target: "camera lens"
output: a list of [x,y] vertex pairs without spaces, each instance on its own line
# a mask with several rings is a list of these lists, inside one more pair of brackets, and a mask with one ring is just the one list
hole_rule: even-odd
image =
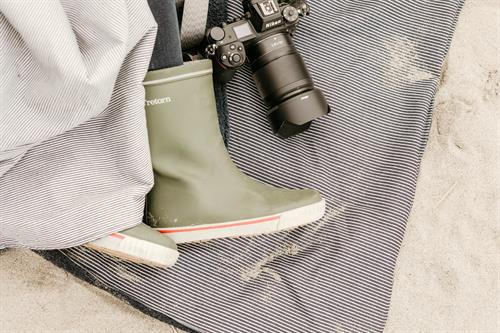
[[274,132],[284,138],[289,137],[307,130],[313,120],[328,113],[329,109],[326,99],[320,90],[315,88],[311,77],[301,56],[297,51],[288,33],[278,33],[259,39],[247,47],[247,54],[250,61],[254,79],[257,87],[266,104],[269,108],[268,115]]

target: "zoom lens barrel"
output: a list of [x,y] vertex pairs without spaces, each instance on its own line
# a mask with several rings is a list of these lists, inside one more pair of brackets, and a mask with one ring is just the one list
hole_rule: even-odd
[[284,32],[267,36],[257,40],[247,47],[247,54],[251,64],[254,80],[259,91],[269,109],[268,116],[274,132],[281,137],[286,138],[307,130],[313,120],[328,113],[329,107],[326,100],[321,91],[315,88],[311,77],[301,56],[297,51],[289,34]]

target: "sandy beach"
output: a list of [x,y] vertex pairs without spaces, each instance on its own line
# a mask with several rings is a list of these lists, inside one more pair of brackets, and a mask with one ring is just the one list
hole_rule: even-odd
[[[415,201],[396,268],[391,307],[385,332],[500,332],[500,240],[499,235],[500,213],[500,68],[500,0],[469,0],[463,9],[442,74],[440,86],[436,97],[432,128],[426,152],[422,163]],[[0,252],[0,332],[157,332],[176,333],[181,332],[168,325],[149,317],[105,292],[77,279],[28,250],[13,249]]]

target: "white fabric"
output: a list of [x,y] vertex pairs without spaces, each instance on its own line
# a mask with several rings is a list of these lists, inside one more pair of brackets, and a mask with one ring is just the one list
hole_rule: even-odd
[[156,25],[146,1],[129,0],[105,1],[68,0],[52,1],[0,1],[0,62],[1,66],[0,87],[0,247],[25,246],[38,249],[62,248],[78,245],[141,222],[144,198],[153,183],[144,113],[144,93],[141,83],[146,73],[156,34]]

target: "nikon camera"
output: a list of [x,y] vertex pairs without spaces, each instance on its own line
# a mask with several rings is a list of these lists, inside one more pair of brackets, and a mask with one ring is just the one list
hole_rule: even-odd
[[269,107],[268,116],[274,133],[283,138],[287,138],[300,133],[308,129],[314,119],[327,114],[330,109],[322,92],[315,87],[303,59],[296,49],[291,38],[300,19],[309,14],[310,6],[303,0],[284,1],[280,0],[243,0],[244,15],[218,27],[208,29],[206,36],[207,41],[206,54],[214,62],[214,76],[219,82],[226,83],[231,80],[236,70],[242,66],[248,60],[251,67],[255,83],[265,103]]

